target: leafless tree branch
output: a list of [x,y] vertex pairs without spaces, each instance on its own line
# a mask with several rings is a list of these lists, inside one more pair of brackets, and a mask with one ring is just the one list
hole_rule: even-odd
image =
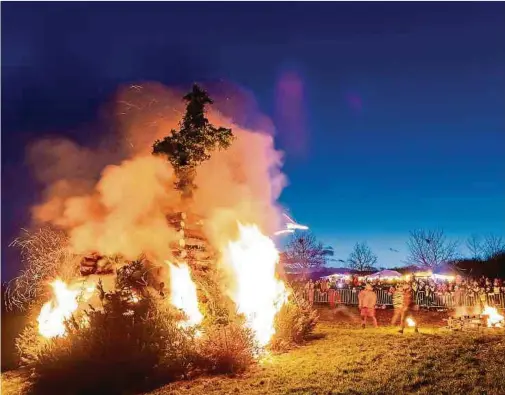
[[368,270],[372,270],[377,262],[378,258],[371,250],[369,246],[364,242],[357,242],[355,246],[348,259],[348,263],[350,268],[361,271]]
[[467,239],[466,244],[467,247],[470,252],[472,260],[473,259],[481,259],[483,255],[483,246],[482,242],[481,237],[475,234],[473,234]]
[[482,251],[484,258],[489,259],[501,253],[505,252],[505,242],[502,237],[492,234],[488,234],[490,235],[485,236],[482,245]]
[[327,263],[328,249],[324,248],[322,243],[318,242],[313,234],[305,232],[299,234],[295,233],[287,244],[285,255],[285,266],[296,269],[300,269],[305,273],[311,269],[322,267]]
[[431,267],[435,267],[439,265],[453,260],[457,258],[458,248],[458,242],[449,240],[446,237],[443,230],[415,230],[410,232],[409,238],[407,242],[409,253],[407,257],[407,263],[417,265],[421,265]]

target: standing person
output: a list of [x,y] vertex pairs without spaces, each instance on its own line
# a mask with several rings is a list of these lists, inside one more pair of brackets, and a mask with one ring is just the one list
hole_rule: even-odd
[[399,283],[396,288],[394,287],[393,286],[389,293],[392,293],[393,304],[394,310],[393,316],[391,321],[391,325],[395,325],[397,321],[401,318],[403,305],[403,286]]
[[315,287],[313,282],[311,278],[306,284],[305,289],[309,303],[312,306],[314,302],[314,299]]
[[328,292],[329,286],[328,279],[323,279],[320,286],[321,290],[321,292],[326,293],[324,292]]
[[335,294],[336,292],[334,288],[330,288],[328,291],[328,299],[330,307],[331,308],[333,309],[335,306]]
[[[402,296],[403,302],[402,306],[400,310],[401,320],[401,327],[398,333],[403,333],[405,326],[408,312],[412,310],[413,304],[413,300],[412,291],[411,287],[407,284],[405,284],[402,290]],[[416,321],[415,322],[414,330],[418,334],[418,325]]]
[[308,283],[308,291],[307,291],[309,299],[309,302],[311,306],[314,305],[314,301],[315,287],[314,282],[313,284],[312,279],[310,279]]
[[371,317],[375,327],[378,327],[377,321],[375,315],[375,308],[377,301],[377,296],[370,284],[366,284],[365,289],[361,291],[358,295],[358,299],[360,312],[362,319],[362,328],[365,328],[366,322],[367,317]]

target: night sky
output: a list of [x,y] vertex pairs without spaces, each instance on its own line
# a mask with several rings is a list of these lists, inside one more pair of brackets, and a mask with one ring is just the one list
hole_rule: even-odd
[[[29,222],[28,207],[37,200],[39,192],[24,161],[26,144],[48,133],[65,135],[85,144],[98,139],[88,127],[120,84],[148,80],[188,87],[194,81],[228,80],[253,92],[262,110],[275,121],[277,146],[286,152],[285,172],[291,182],[280,199],[300,223],[309,225],[318,237],[335,248],[336,258],[346,259],[353,243],[366,240],[379,257],[379,266],[395,266],[405,257],[405,241],[411,228],[444,228],[451,237],[465,238],[471,233],[505,233],[505,3],[176,3],[55,3],[2,3],[2,266],[11,274],[15,264],[7,246],[21,227]],[[295,80],[295,122],[286,121],[280,108],[278,90],[285,78]]]

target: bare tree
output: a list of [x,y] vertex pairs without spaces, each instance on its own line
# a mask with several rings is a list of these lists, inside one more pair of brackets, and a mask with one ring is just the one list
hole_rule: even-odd
[[310,269],[320,268],[327,263],[327,256],[333,255],[333,250],[328,247],[324,247],[322,243],[318,242],[313,234],[305,232],[300,234],[295,233],[287,244],[285,253],[283,254],[285,262],[285,266],[290,268],[299,269],[306,275]]
[[407,244],[409,252],[407,258],[407,263],[417,265],[422,265],[430,267],[435,267],[443,263],[453,260],[457,257],[458,242],[448,240],[442,230],[416,230],[411,232]]
[[473,234],[466,240],[466,245],[471,255],[472,260],[473,259],[478,259],[476,260],[482,259],[483,255],[483,246],[482,242],[481,237],[475,234]]
[[376,255],[372,252],[370,248],[366,242],[359,242],[355,244],[355,245],[353,250],[349,256],[348,261],[349,267],[356,270],[363,271],[368,270],[372,270],[378,259]]
[[492,234],[488,234],[484,239],[482,243],[482,253],[485,258],[489,259],[501,253],[505,252],[505,243],[502,237]]

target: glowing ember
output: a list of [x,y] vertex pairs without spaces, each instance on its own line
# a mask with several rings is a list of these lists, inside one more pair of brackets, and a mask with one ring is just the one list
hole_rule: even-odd
[[132,292],[131,298],[129,299],[130,303],[136,304],[137,303],[141,300],[140,299],[137,293],[136,292]]
[[407,317],[406,320],[407,326],[411,327],[415,327],[416,325],[415,321],[410,317]]
[[96,286],[95,284],[91,284],[84,288],[82,290],[81,298],[85,301],[87,301],[92,297],[95,292],[96,288]]
[[181,264],[177,267],[171,263],[166,261],[170,268],[171,286],[171,300],[173,305],[181,310],[186,314],[188,318],[184,325],[187,326],[193,326],[198,324],[202,321],[203,317],[198,307],[197,292],[196,286],[191,278],[189,268],[186,264]]
[[229,243],[226,252],[226,261],[233,268],[236,284],[236,290],[232,296],[238,307],[238,311],[246,316],[249,327],[254,331],[256,339],[261,347],[266,345],[274,333],[274,319],[276,314],[287,299],[287,292],[283,282],[275,279],[275,270],[279,255],[272,240],[261,233],[255,225],[245,226],[239,224],[240,239]]
[[74,311],[78,308],[77,298],[80,291],[70,290],[64,282],[60,280],[56,280],[51,283],[55,299],[44,304],[38,317],[39,333],[46,338],[52,338],[58,336],[64,336],[66,331],[65,326],[65,320],[69,319]]
[[503,327],[504,321],[504,316],[500,315],[495,307],[485,306],[484,310],[481,315],[487,316],[487,326],[490,327]]

